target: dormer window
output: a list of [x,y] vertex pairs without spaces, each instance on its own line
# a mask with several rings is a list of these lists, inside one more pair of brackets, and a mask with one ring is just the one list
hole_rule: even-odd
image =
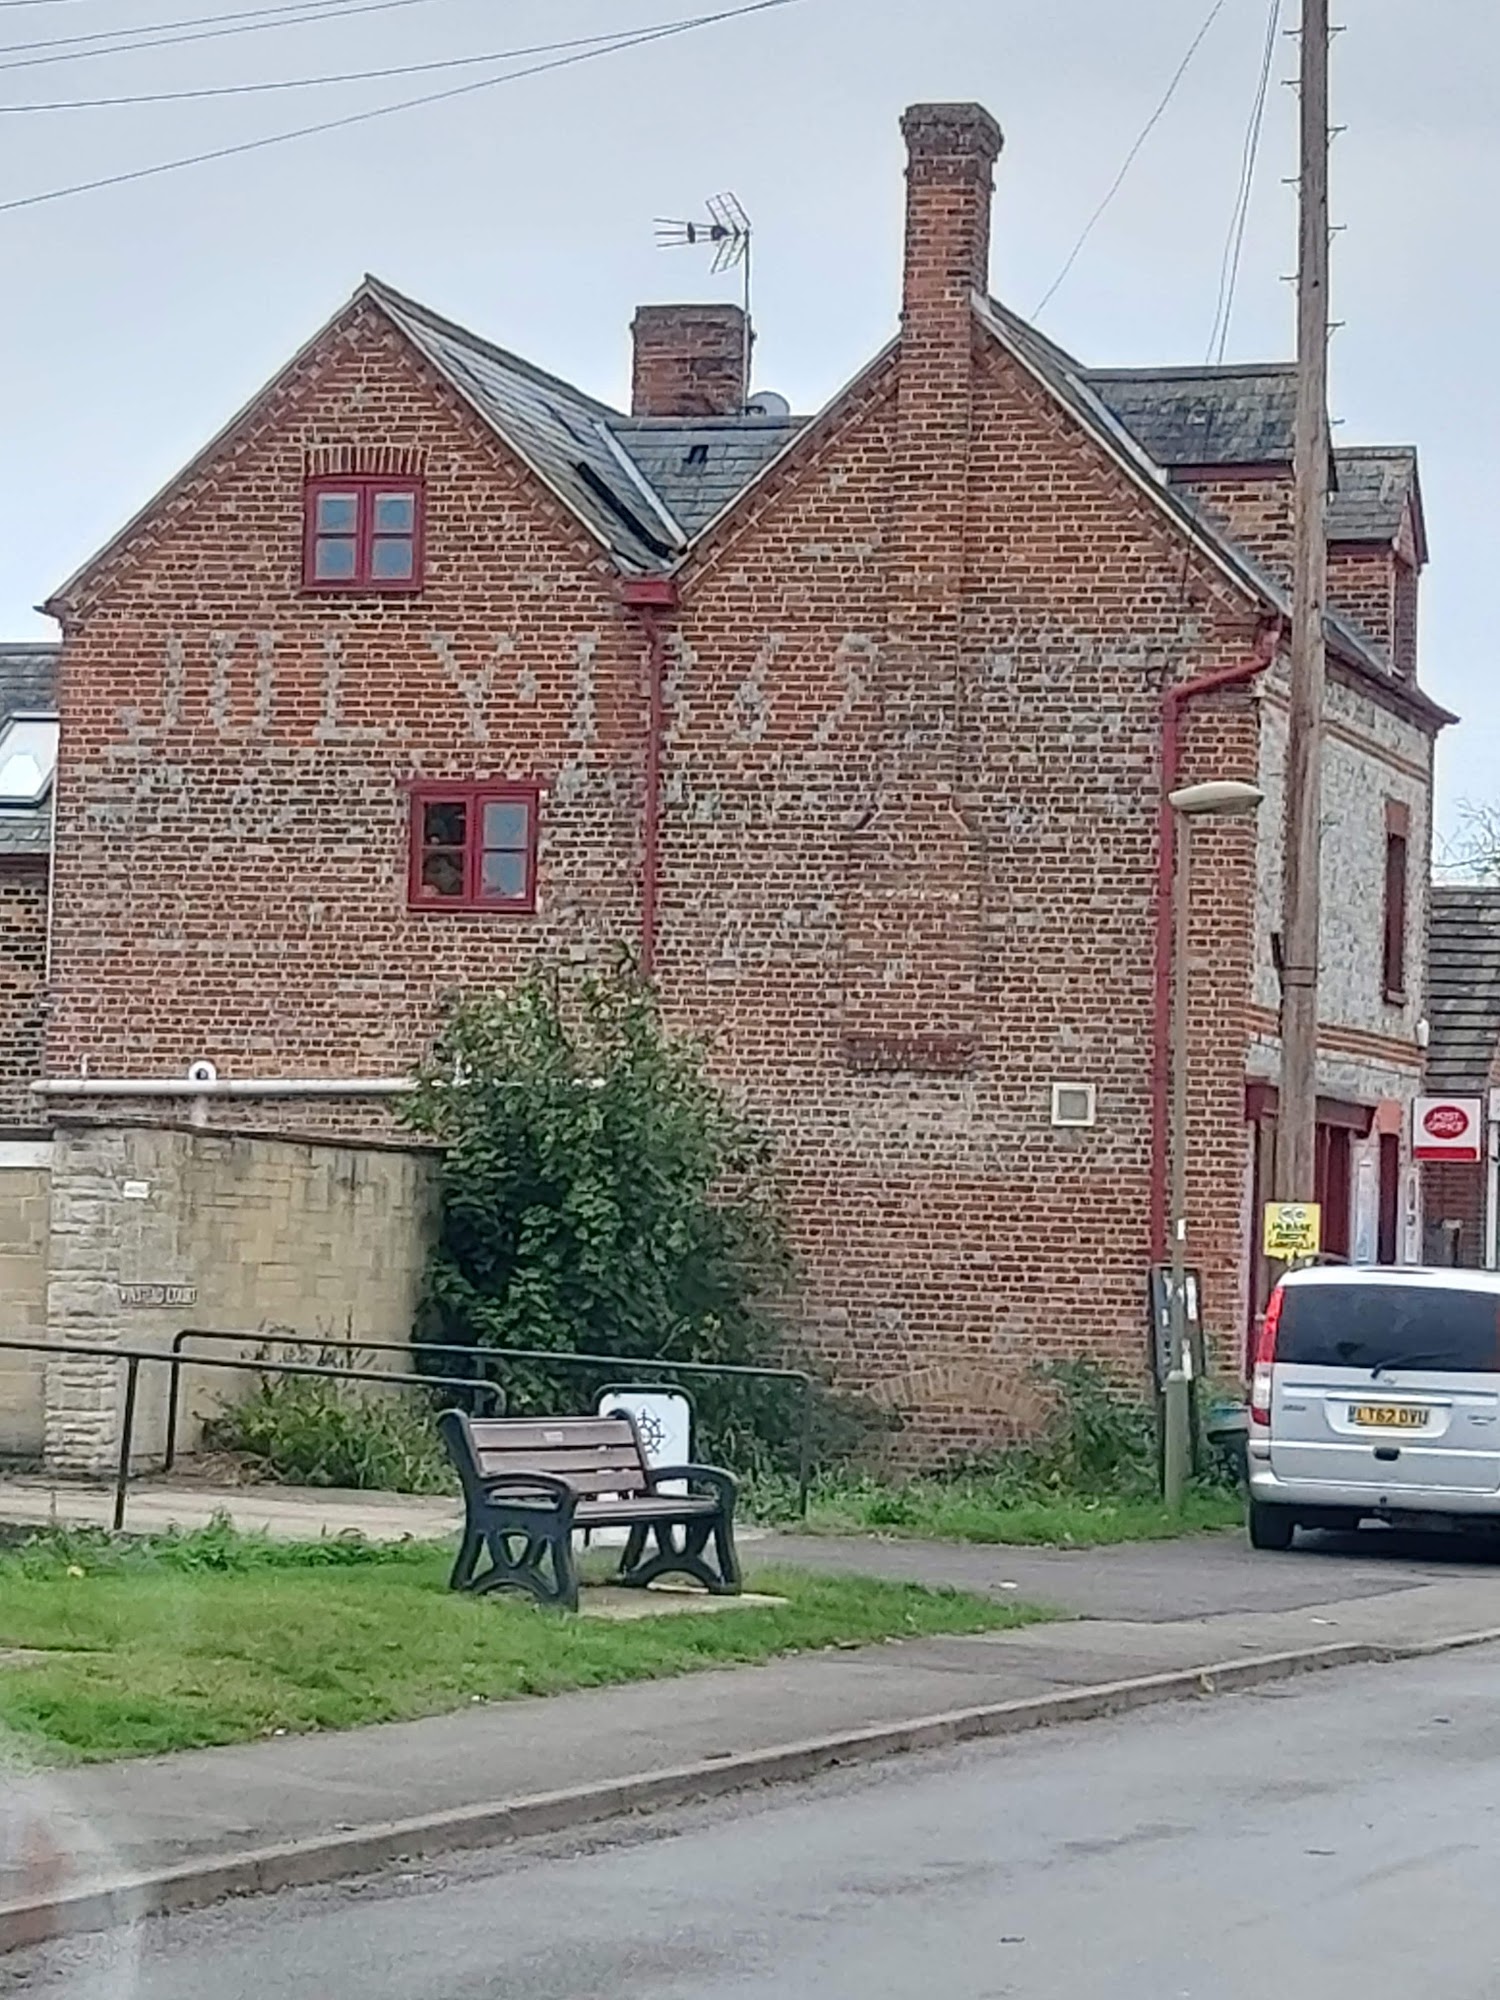
[[421,481],[412,478],[359,475],[309,478],[305,487],[304,588],[319,591],[412,592],[422,588],[424,495]]

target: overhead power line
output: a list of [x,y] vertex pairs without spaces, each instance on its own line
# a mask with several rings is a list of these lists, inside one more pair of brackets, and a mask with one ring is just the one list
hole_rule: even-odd
[[1244,244],[1253,194],[1283,1],[1271,0],[1262,62],[1245,139],[1235,205],[1231,215],[1221,266],[1214,322],[1205,359],[1222,365],[1227,353]]
[[1079,235],[1061,269],[1037,305],[1033,316],[1039,316],[1066,280],[1098,224],[1114,201],[1151,134],[1166,112],[1195,56],[1226,4],[1226,0],[1216,0],[1173,75],[1165,93],[1128,152],[1112,184]]
[[135,182],[197,165],[254,152],[302,138],[354,127],[396,113],[445,101],[689,33],[712,25],[801,4],[804,0],[748,0],[745,4],[639,31],[622,31],[620,38],[605,46],[576,50],[539,63],[296,128],[1,202],[0,214],[22,210],[83,193]]
[[135,41],[118,41],[106,47],[75,47],[70,39],[29,44],[0,45],[0,56],[20,50],[42,50],[51,52],[22,54],[16,59],[0,62],[1,71],[114,55],[349,18],[359,15],[429,4],[432,0],[301,0],[295,14],[284,8],[264,11],[283,17],[243,19],[238,25],[198,26],[185,33],[162,34]]
[[311,88],[483,66],[559,51],[613,45],[628,36],[648,30],[624,29],[612,32],[446,59],[259,82],[185,88],[179,90],[0,105],[0,116],[173,102]]
[[[0,46],[0,53],[76,46],[88,42],[111,41],[126,37],[155,34],[185,28],[258,20],[274,15],[299,15],[321,8],[338,8],[347,4],[347,0],[273,0],[273,4],[234,11],[148,23],[135,23],[63,37],[52,37],[32,42]],[[27,0],[27,4],[38,4],[38,0]]]

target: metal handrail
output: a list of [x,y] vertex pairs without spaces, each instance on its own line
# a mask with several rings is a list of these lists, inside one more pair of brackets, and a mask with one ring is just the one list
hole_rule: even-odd
[[[180,1367],[193,1361],[156,1349],[139,1349],[100,1344],[60,1343],[0,1336],[0,1351],[34,1352],[52,1357],[69,1356],[110,1359],[126,1364],[126,1383],[112,1520],[113,1532],[122,1532],[125,1521],[140,1368],[143,1362]],[[400,1374],[266,1360],[258,1361],[216,1360],[206,1365],[229,1371],[369,1382],[381,1386],[423,1387],[436,1385],[480,1390],[490,1395],[503,1411],[503,1390],[497,1385],[470,1377]]]
[[[412,1343],[371,1340],[342,1341],[291,1333],[241,1332],[187,1327],[174,1335],[169,1350],[171,1373],[169,1379],[164,1450],[162,1470],[168,1473],[176,1467],[177,1446],[183,1344],[190,1339],[255,1345],[260,1347],[287,1346],[328,1350],[343,1347],[353,1352],[401,1354],[410,1358],[413,1351]],[[414,1379],[446,1385],[460,1382],[483,1386],[504,1397],[498,1385],[486,1383],[483,1375],[436,1377],[424,1374]],[[484,1351],[461,1343],[429,1346],[429,1352],[471,1356]],[[204,1357],[201,1365],[227,1366]],[[342,1376],[350,1372],[340,1364],[332,1364]],[[379,1374],[378,1380],[400,1379]]]
[[[798,1445],[798,1513],[803,1519],[808,1514],[813,1467],[814,1379],[808,1370],[684,1361],[661,1357],[639,1357],[434,1343],[417,1340],[410,1343],[353,1342],[347,1344],[373,1352],[428,1353],[461,1353],[483,1361],[541,1362],[552,1366],[777,1381],[798,1385],[801,1391]],[[180,1330],[171,1343],[175,1385],[184,1342],[190,1339],[227,1342],[332,1346],[342,1344],[286,1334],[271,1335],[189,1327]],[[176,1389],[169,1389],[169,1426],[167,1470],[175,1460]],[[462,1378],[467,1384],[484,1383],[482,1375]],[[443,1386],[447,1378],[431,1376],[423,1378]]]

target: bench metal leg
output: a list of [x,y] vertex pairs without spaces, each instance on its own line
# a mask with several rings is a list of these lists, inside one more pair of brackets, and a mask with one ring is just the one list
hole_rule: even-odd
[[556,1533],[503,1528],[486,1531],[482,1538],[490,1559],[490,1568],[459,1586],[478,1596],[512,1588],[526,1592],[542,1605],[577,1611],[579,1606],[578,1582],[570,1532]]
[[[682,1574],[702,1584],[712,1595],[737,1595],[741,1587],[739,1567],[733,1547],[732,1526],[728,1518],[718,1517],[683,1523],[659,1522],[633,1532],[622,1563],[618,1582],[630,1588],[644,1588],[661,1576]],[[658,1553],[644,1558],[647,1534],[654,1534]],[[705,1560],[710,1536],[714,1541],[715,1564]]]
[[464,1590],[470,1586],[484,1543],[482,1532],[466,1523],[460,1546],[449,1580],[449,1589],[456,1591]]

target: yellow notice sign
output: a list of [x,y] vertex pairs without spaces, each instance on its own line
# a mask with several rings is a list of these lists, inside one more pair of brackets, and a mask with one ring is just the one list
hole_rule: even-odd
[[1283,1262],[1317,1255],[1321,1246],[1321,1209],[1318,1204],[1300,1203],[1273,1203],[1266,1206],[1264,1212],[1264,1251],[1268,1258]]

